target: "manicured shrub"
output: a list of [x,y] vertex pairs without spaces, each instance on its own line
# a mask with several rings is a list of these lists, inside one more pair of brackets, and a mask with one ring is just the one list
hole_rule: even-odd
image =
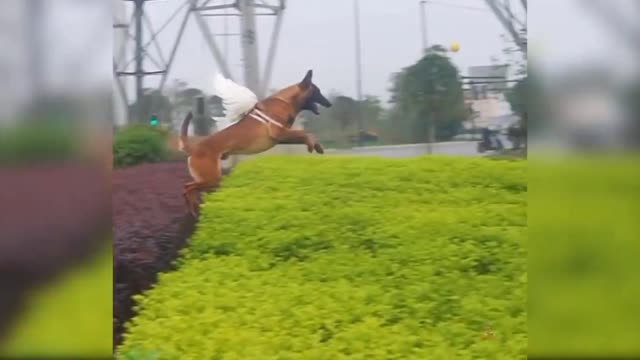
[[[157,279],[157,273],[170,269],[173,261],[193,230],[195,221],[188,211],[182,193],[183,184],[192,180],[188,173],[185,161],[179,161],[140,165],[117,169],[112,174],[112,217],[114,233],[113,249],[114,287],[113,311],[114,319],[113,326],[114,344],[120,344],[124,325],[134,314],[132,296],[151,287]],[[140,359],[138,352],[134,352],[135,359]]]
[[637,275],[640,229],[638,218],[640,211],[640,170],[638,153],[580,154],[564,157],[559,162],[556,153],[541,154],[537,152],[532,160],[529,178],[535,192],[528,210],[528,234],[534,242],[529,251],[529,270],[536,278],[528,286],[529,338],[529,352],[532,358],[549,358],[560,354],[564,357],[583,358],[589,357],[613,358],[636,357],[640,352],[638,337],[640,330],[640,309],[637,305],[640,294]]
[[77,129],[70,125],[49,121],[41,121],[30,123],[20,123],[16,126],[6,127],[0,126],[0,164],[19,164],[39,162],[61,161],[77,155]]
[[113,262],[115,290],[113,303],[114,323],[113,331],[115,344],[119,344],[124,323],[133,315],[131,296],[149,288],[156,280],[156,274],[160,271],[166,271],[192,232],[195,221],[189,213],[182,195],[182,185],[191,180],[184,161],[149,164],[117,169],[113,173],[112,197],[114,240],[113,244],[114,254]]
[[218,192],[206,195],[197,229],[178,261],[178,270],[162,274],[156,286],[137,298],[140,314],[132,319],[119,352],[123,356],[133,352],[152,353],[160,359],[192,358],[197,359],[330,359],[351,358],[374,359],[513,359],[526,357],[526,190],[525,161],[499,162],[483,159],[447,157],[423,157],[403,160],[344,156],[288,156],[266,157],[240,164]]
[[121,167],[136,165],[136,164],[162,161],[168,159],[170,155],[167,145],[167,135],[165,131],[156,127],[145,125],[135,125],[119,130],[116,134],[113,141],[113,149],[114,167]]

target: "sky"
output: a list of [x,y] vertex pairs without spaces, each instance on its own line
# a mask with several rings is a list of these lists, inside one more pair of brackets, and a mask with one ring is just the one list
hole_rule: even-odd
[[[314,69],[314,81],[325,93],[336,91],[349,96],[356,96],[356,75],[354,21],[354,9],[352,0],[288,0],[284,16],[271,81],[270,88],[280,88],[300,80],[308,69]],[[360,0],[360,9],[363,93],[388,99],[391,75],[419,59],[421,52],[420,4],[418,0]],[[454,41],[458,41],[461,47],[460,51],[452,55],[452,59],[462,72],[466,73],[469,66],[491,64],[491,57],[504,58],[502,51],[506,45],[501,36],[505,31],[483,0],[431,0],[426,9],[428,44],[442,44],[448,47]],[[211,91],[217,66],[194,19],[190,18],[169,78],[178,78],[206,91]],[[182,0],[150,1],[146,10],[156,28],[160,27],[183,2]],[[260,66],[264,67],[275,17],[258,17],[258,41]],[[242,83],[242,68],[239,37],[228,37],[228,62],[233,78]],[[167,58],[181,22],[180,14],[157,36]],[[213,32],[223,33],[223,18],[211,17],[207,19]],[[228,18],[230,32],[238,32],[238,18]],[[224,49],[222,37],[215,39],[219,47]],[[445,4],[462,6],[466,8],[450,7]],[[149,80],[149,86],[158,82]],[[127,88],[133,89],[132,80]],[[149,68],[155,68],[151,62]]]
[[[528,13],[529,43],[529,61],[540,64],[549,77],[553,77],[580,66],[594,64],[605,67],[620,79],[626,77],[637,70],[638,58],[626,40],[619,36],[604,22],[585,6],[590,2],[601,1],[620,15],[621,22],[625,22],[629,24],[636,24],[639,11],[638,0],[536,0],[529,3],[536,6],[531,6]],[[640,27],[636,27],[640,33]]]
[[[353,0],[288,0],[278,44],[270,88],[279,88],[300,80],[308,68],[314,70],[314,81],[326,93],[336,91],[349,96],[355,96],[355,66]],[[112,26],[114,5],[132,4],[121,0],[88,1],[84,0],[47,0],[44,24],[46,50],[43,56],[48,87],[81,91],[92,88],[96,84],[112,85],[112,68],[113,50],[118,48]],[[608,67],[624,77],[637,70],[637,54],[592,13],[585,11],[585,4],[599,0],[530,0],[528,19],[530,49],[529,59],[543,65],[548,74],[560,73],[581,64],[594,63]],[[389,99],[390,75],[417,61],[421,54],[420,8],[419,0],[360,0],[363,93]],[[448,45],[455,40],[461,44],[460,52],[450,55],[464,75],[469,66],[490,64],[492,56],[504,60],[504,29],[482,0],[430,0],[426,10],[429,43]],[[3,110],[12,107],[24,91],[28,70],[24,51],[29,43],[25,41],[23,9],[26,0],[4,0],[0,20],[0,44],[5,51],[0,56],[0,73],[5,80],[5,86],[0,91],[0,101]],[[170,79],[181,79],[210,93],[217,66],[195,22],[191,17],[170,74]],[[156,29],[177,9],[183,4],[185,0],[154,0],[147,3],[147,13]],[[258,40],[260,64],[264,65],[274,21],[273,17],[258,17]],[[228,37],[228,62],[235,79],[242,83],[242,68],[239,37]],[[620,11],[621,16],[631,24],[637,24],[638,0],[603,0],[607,5]],[[182,13],[157,36],[166,58],[174,42]],[[212,31],[222,32],[222,18],[208,18]],[[157,87],[159,77],[145,78],[146,87]],[[237,19],[230,19],[230,32],[237,32]],[[129,95],[133,94],[133,78],[128,77]],[[217,38],[219,48],[224,48],[222,38]],[[156,70],[149,61],[145,70]],[[462,6],[467,8],[450,7],[442,4]],[[516,7],[520,1],[512,0]]]

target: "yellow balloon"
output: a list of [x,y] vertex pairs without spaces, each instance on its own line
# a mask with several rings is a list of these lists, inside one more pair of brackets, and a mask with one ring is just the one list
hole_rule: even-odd
[[455,41],[451,44],[451,51],[456,52],[458,52],[460,48],[459,42]]

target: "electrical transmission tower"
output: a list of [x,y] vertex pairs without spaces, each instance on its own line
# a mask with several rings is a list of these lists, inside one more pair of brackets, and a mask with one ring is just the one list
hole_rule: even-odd
[[520,17],[516,16],[512,9],[513,9],[511,0],[504,0],[500,2],[497,0],[485,0],[486,3],[516,44],[521,52],[526,56],[527,50],[527,26],[526,22],[527,6],[527,0],[520,0],[519,2],[524,12],[524,16]]
[[[151,76],[162,76],[157,90],[162,92],[173,63],[187,24],[190,18],[194,19],[203,36],[206,45],[213,57],[220,72],[227,78],[232,78],[227,60],[221,51],[215,39],[216,36],[237,36],[241,39],[242,57],[244,72],[244,84],[260,97],[264,96],[268,88],[285,6],[285,0],[274,1],[256,0],[215,1],[211,0],[185,0],[164,25],[155,30],[151,21],[145,12],[145,4],[155,0],[119,0],[133,3],[134,7],[130,21],[126,23],[114,21],[114,27],[126,29],[129,39],[134,41],[134,56],[128,60],[125,53],[126,41],[122,44],[121,51],[117,51],[114,60],[114,75],[123,98],[128,102],[122,77],[135,76],[136,84],[136,94],[135,101],[138,105],[133,118],[142,121],[141,99],[144,95],[144,78]],[[260,73],[257,39],[256,16],[275,16],[275,21],[264,71]],[[168,58],[164,56],[157,38],[159,32],[181,12],[183,12],[182,21]],[[229,33],[215,34],[210,29],[208,19],[218,19],[226,22],[234,18],[239,20],[239,33],[233,34]],[[154,48],[157,58],[152,55],[151,46]],[[149,62],[153,64],[152,68],[148,68]],[[133,35],[129,30],[133,27]],[[134,69],[128,69],[134,64]]]

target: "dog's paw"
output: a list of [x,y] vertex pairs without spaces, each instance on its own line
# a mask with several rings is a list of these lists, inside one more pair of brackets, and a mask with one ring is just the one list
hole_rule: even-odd
[[324,154],[324,150],[321,144],[317,143],[315,145],[314,143],[314,148],[316,152],[320,154]]

